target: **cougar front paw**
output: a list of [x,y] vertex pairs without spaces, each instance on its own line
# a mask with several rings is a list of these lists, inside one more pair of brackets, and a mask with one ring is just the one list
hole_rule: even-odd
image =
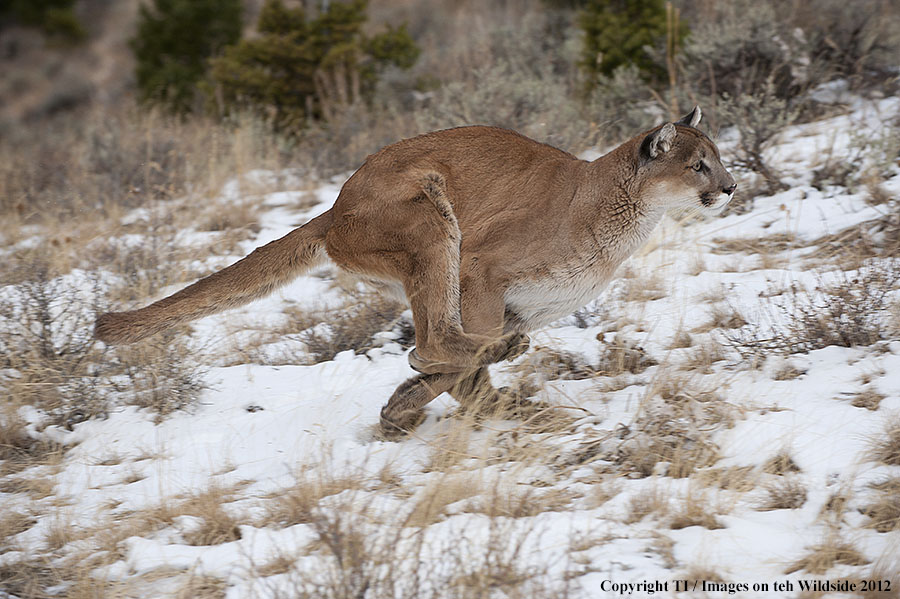
[[389,411],[386,407],[381,411],[378,435],[381,439],[391,441],[401,439],[420,425],[427,418],[424,409],[417,409],[407,410],[397,414],[393,410]]

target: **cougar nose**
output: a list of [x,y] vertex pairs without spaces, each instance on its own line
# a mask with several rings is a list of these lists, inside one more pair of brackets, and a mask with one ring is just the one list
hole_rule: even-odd
[[725,193],[729,195],[733,194],[735,191],[737,186],[734,182],[731,186],[727,187],[722,190]]

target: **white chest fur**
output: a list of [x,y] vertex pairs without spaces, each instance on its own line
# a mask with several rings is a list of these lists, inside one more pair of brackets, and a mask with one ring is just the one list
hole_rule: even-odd
[[546,325],[577,310],[599,296],[610,280],[611,276],[591,270],[587,270],[574,276],[564,273],[556,273],[544,278],[519,282],[509,288],[505,294],[506,305],[522,322],[527,330],[532,330]]
[[505,293],[505,302],[510,311],[514,312],[527,330],[532,330],[546,325],[577,310],[599,296],[612,278],[618,266],[646,241],[664,213],[661,209],[653,209],[629,227],[623,227],[617,233],[615,243],[607,244],[602,252],[589,251],[573,258],[569,263],[541,277],[516,281]]

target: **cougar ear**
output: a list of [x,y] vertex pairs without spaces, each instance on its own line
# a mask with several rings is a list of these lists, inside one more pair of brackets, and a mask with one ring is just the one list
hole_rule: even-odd
[[696,104],[692,111],[675,123],[679,124],[684,125],[692,127],[696,127],[699,123],[701,119],[702,115],[701,108]]
[[676,129],[672,123],[666,123],[661,127],[646,136],[641,145],[641,154],[646,159],[652,159],[657,157],[662,153],[669,151],[676,135]]

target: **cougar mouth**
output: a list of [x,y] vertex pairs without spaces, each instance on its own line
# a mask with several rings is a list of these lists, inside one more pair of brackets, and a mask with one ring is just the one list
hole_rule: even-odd
[[[700,199],[701,204],[705,207],[712,207],[716,202],[718,198],[711,193],[708,192],[701,194]],[[714,194],[717,196],[720,194]]]
[[709,211],[717,213],[721,212],[730,202],[733,197],[733,194],[706,192],[700,195],[700,202],[703,207]]

